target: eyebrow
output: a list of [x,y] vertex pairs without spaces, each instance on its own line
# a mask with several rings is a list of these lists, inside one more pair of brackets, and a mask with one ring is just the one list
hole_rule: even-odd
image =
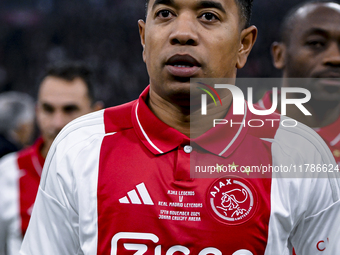
[[66,110],[78,110],[79,108],[79,106],[75,104],[71,104],[63,106],[63,110],[65,111]]
[[152,9],[156,9],[154,8],[158,5],[163,5],[174,6],[175,4],[174,0],[156,0],[153,5],[152,8]]
[[44,102],[41,104],[42,108],[46,110],[46,109],[50,111],[54,111],[54,108],[51,104]]
[[325,30],[321,28],[312,28],[308,30],[304,33],[304,35],[305,37],[316,34],[326,36],[329,34],[328,31]]
[[219,10],[223,12],[223,13],[227,13],[226,12],[224,8],[221,3],[213,1],[202,1],[198,3],[197,6],[198,9],[207,8],[214,8]]
[[[227,13],[221,3],[214,1],[204,0],[206,1],[201,1],[196,4],[196,9],[213,8],[217,9],[223,12],[223,13]],[[152,8],[153,10],[158,5],[163,5],[174,6],[176,5],[174,0],[156,0],[153,5]]]

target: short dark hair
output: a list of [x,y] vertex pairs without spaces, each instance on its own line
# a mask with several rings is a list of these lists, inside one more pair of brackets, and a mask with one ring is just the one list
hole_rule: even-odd
[[96,101],[95,93],[94,74],[93,70],[85,63],[80,61],[62,61],[60,62],[56,62],[48,65],[44,74],[40,82],[41,85],[42,80],[48,76],[51,76],[63,79],[68,81],[72,81],[77,78],[82,79],[86,85],[88,91],[88,95],[90,100],[92,104]]
[[316,4],[329,3],[333,3],[340,4],[339,1],[331,0],[310,0],[301,3],[297,5],[288,11],[289,12],[285,15],[281,24],[280,31],[280,41],[288,45],[289,45],[290,40],[290,36],[294,28],[296,13],[302,8],[309,5]]
[[249,27],[250,26],[250,22],[252,13],[252,10],[253,0],[235,0],[237,4],[238,5],[240,10],[241,16],[243,18],[245,22],[245,27]]
[[[250,25],[250,23],[252,11],[253,0],[235,0],[235,1],[238,6],[240,11],[240,15],[245,22],[245,27],[249,27]],[[146,12],[147,14],[148,3],[149,5],[149,0],[146,0]]]

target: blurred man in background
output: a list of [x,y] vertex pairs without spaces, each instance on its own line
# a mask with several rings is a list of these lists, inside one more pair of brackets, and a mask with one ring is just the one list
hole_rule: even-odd
[[[298,6],[289,12],[283,22],[281,30],[281,41],[273,43],[272,50],[273,60],[275,67],[283,71],[283,87],[304,87],[311,92],[311,100],[304,105],[312,115],[308,116],[304,115],[295,105],[287,105],[287,116],[295,119],[313,128],[325,141],[331,150],[338,164],[340,164],[340,55],[340,5],[332,1],[311,1]],[[272,106],[272,92],[267,92],[263,98],[259,101],[259,105],[268,109]],[[295,80],[286,78],[311,78],[307,79]],[[292,94],[292,98],[300,96]],[[280,110],[280,100],[278,104]]]
[[[340,56],[340,6],[337,2],[331,1],[311,1],[299,5],[290,11],[286,16],[282,24],[281,31],[281,38],[280,42],[274,42],[272,46],[273,63],[276,68],[283,70],[283,87],[303,87],[307,89],[311,92],[311,100],[303,105],[311,112],[312,116],[306,116],[294,105],[287,105],[287,116],[295,119],[313,128],[324,140],[330,149],[338,165],[340,165]],[[268,91],[259,102],[260,107],[269,109],[272,105],[272,93]],[[317,249],[321,251],[325,250],[328,242],[321,240],[317,245]],[[298,94],[289,95],[294,98],[299,98]],[[286,78],[309,78],[298,80]],[[280,113],[280,98],[279,96],[278,107]]]
[[34,111],[34,100],[27,94],[19,92],[12,91],[10,92],[5,92],[0,94],[0,157],[11,152],[17,151],[30,143],[33,135],[34,129],[34,120],[35,116]]
[[95,102],[94,93],[94,87],[92,73],[84,64],[69,62],[67,63],[61,63],[51,66],[47,71],[39,86],[38,97],[36,108],[36,114],[37,122],[41,135],[34,144],[34,145],[16,153],[10,154],[3,158],[0,163],[0,254],[17,254],[20,247],[21,240],[25,233],[27,228],[39,184],[44,162],[48,151],[53,141],[62,128],[69,122],[82,115],[98,110],[102,108],[102,102]]

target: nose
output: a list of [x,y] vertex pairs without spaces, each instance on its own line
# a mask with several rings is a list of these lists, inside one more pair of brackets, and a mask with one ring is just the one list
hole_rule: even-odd
[[330,46],[329,46],[326,54],[324,58],[324,65],[335,67],[340,67],[340,47],[339,43],[335,42],[332,42]]
[[198,43],[198,37],[197,30],[196,17],[193,15],[189,13],[183,13],[178,15],[176,19],[173,23],[173,29],[171,34],[169,38],[172,45],[189,45],[196,46]]
[[53,126],[55,130],[59,130],[60,131],[68,122],[63,113],[58,111],[56,112],[55,113],[53,117]]

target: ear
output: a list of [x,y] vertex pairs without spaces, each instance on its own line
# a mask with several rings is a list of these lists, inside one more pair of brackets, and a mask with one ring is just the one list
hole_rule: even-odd
[[243,67],[246,63],[247,59],[252,48],[255,43],[257,36],[257,29],[255,26],[251,26],[247,28],[242,30],[241,35],[241,42],[240,47],[238,53],[238,60],[236,64],[236,67],[239,69]]
[[145,23],[142,19],[138,20],[139,33],[140,35],[141,44],[143,48],[142,57],[143,55],[143,60],[145,63]]
[[273,59],[273,64],[277,69],[281,69],[285,68],[286,63],[286,51],[287,49],[284,43],[280,42],[274,42],[272,45],[271,51]]

